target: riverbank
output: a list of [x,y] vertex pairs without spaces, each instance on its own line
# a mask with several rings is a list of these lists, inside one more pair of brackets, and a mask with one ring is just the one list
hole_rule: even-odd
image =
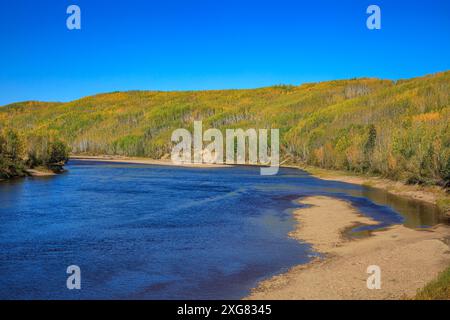
[[54,176],[58,174],[60,174],[66,171],[66,170],[61,167],[56,169],[52,169],[44,167],[38,167],[31,169],[27,169],[25,170],[28,175],[33,177],[37,177]]
[[27,176],[32,177],[45,177],[54,176],[67,171],[61,167],[53,169],[48,168],[44,167],[37,167],[33,168],[23,169],[23,174],[15,176],[13,176],[7,179],[4,179],[0,178],[0,182],[5,181],[12,179],[14,179],[23,178]]
[[146,158],[119,156],[74,156],[70,156],[70,160],[95,161],[107,162],[116,163],[144,164],[151,165],[172,166],[183,167],[195,167],[202,168],[200,167],[214,168],[218,168],[230,166],[225,164],[211,164],[199,163],[201,164],[193,163],[177,164],[173,163],[170,159],[162,159],[158,160]]
[[[450,227],[441,225],[427,230],[414,230],[398,225],[386,229],[373,232],[371,237],[356,240],[352,240],[345,236],[345,231],[353,226],[363,224],[377,224],[372,220],[363,216],[347,202],[332,198],[319,196],[304,199],[300,202],[308,207],[296,210],[294,214],[298,224],[290,236],[300,241],[310,243],[314,251],[319,252],[324,256],[306,265],[297,266],[285,273],[264,281],[254,289],[248,299],[398,299],[414,297],[418,289],[422,288],[429,282],[437,277],[439,273],[446,269],[450,263],[450,258],[448,240],[450,236]],[[369,290],[366,285],[367,269],[371,265],[378,265],[381,269],[381,278],[382,284],[380,290]]]
[[348,172],[336,171],[318,168],[316,167],[307,166],[305,167],[298,167],[312,175],[323,180],[344,182],[347,183],[361,185],[384,190],[392,194],[425,202],[437,205],[446,216],[450,218],[450,195],[442,188],[438,186],[432,186],[410,185],[404,183],[400,181],[395,181],[379,177],[356,175]]

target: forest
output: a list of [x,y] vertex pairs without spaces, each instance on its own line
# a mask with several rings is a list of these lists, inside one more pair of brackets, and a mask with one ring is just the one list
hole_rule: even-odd
[[16,177],[26,176],[28,173],[27,169],[38,168],[43,168],[47,170],[59,170],[67,162],[69,154],[69,148],[65,143],[54,138],[46,137],[26,137],[20,132],[9,128],[0,130],[0,179],[6,179]]
[[[169,92],[155,91],[134,91],[100,94],[65,103],[27,101],[0,107],[0,128],[3,137],[0,141],[0,165],[3,176],[9,163],[16,161],[29,165],[35,162],[48,163],[56,159],[51,159],[51,145],[57,141],[61,148],[66,144],[72,154],[140,156],[158,159],[170,157],[172,131],[178,128],[185,128],[191,131],[195,120],[202,121],[205,128],[216,128],[224,131],[229,128],[280,129],[280,161],[293,164],[303,164],[326,168],[381,176],[410,183],[450,186],[450,71],[426,76],[396,81],[369,78],[342,80],[303,84],[299,86],[283,85],[255,89]],[[11,147],[12,135],[20,137],[20,147]]]

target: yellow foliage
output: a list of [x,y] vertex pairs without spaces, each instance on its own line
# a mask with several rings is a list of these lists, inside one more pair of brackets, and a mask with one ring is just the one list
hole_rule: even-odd
[[429,112],[431,113],[426,113],[417,115],[413,117],[413,121],[418,122],[426,122],[435,121],[440,119],[440,114],[437,112]]

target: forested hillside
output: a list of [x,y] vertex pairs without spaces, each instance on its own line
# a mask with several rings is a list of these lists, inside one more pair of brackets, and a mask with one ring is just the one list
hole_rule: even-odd
[[31,145],[45,137],[57,136],[70,145],[73,153],[142,156],[154,158],[167,157],[171,149],[170,135],[175,128],[192,128],[194,120],[202,120],[204,128],[279,128],[281,136],[281,159],[333,169],[343,169],[361,173],[366,172],[415,183],[450,184],[450,71],[429,76],[396,82],[374,79],[358,79],[306,84],[299,86],[282,85],[260,89],[174,92],[136,91],[101,94],[66,103],[22,102],[0,108],[0,126],[20,131]]

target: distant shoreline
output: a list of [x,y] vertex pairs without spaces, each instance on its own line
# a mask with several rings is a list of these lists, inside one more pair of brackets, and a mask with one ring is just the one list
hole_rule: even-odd
[[231,165],[221,164],[209,164],[203,163],[199,164],[195,163],[189,164],[174,164],[171,160],[167,159],[158,160],[147,158],[132,157],[112,156],[77,156],[73,155],[75,156],[70,156],[69,160],[94,161],[117,163],[141,164],[152,165],[168,166],[177,167],[189,167],[200,168],[204,167],[211,168],[219,168],[228,167]]
[[[315,251],[324,254],[324,258],[318,258],[307,264],[294,267],[285,273],[261,282],[246,299],[286,299],[290,300],[307,299],[332,300],[349,299],[355,300],[372,299],[401,299],[414,297],[418,289],[422,288],[450,265],[449,246],[444,241],[450,234],[450,227],[443,225],[420,231],[407,228],[401,225],[395,225],[385,230],[374,231],[372,236],[363,239],[349,240],[344,235],[345,231],[359,224],[375,225],[377,222],[362,215],[348,203],[342,200],[323,196],[303,198],[300,202],[310,206],[295,211],[294,215],[298,223],[296,229],[290,233],[291,237],[303,242],[310,243]],[[381,272],[381,290],[371,290],[367,288],[366,281],[369,276],[366,269],[372,265],[380,266]]]

